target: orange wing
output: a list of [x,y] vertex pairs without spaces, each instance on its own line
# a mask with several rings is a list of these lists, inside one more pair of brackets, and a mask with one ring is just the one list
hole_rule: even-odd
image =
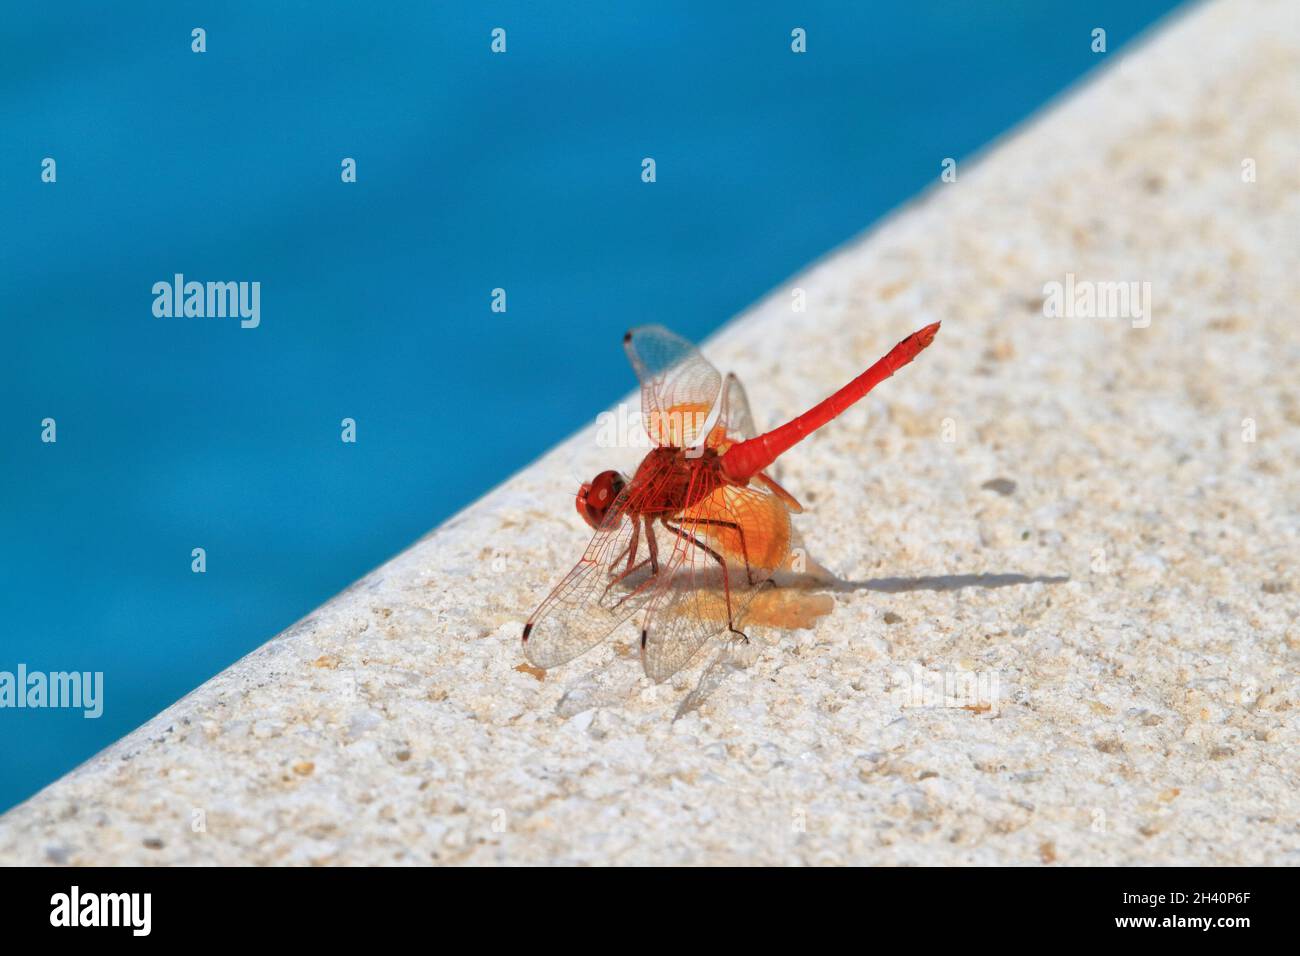
[[[642,660],[647,675],[660,682],[687,664],[711,637],[728,630],[740,634],[747,606],[789,556],[791,529],[787,510],[781,499],[762,488],[717,485],[675,521],[669,520],[676,538],[671,561],[647,606],[642,635]],[[701,469],[698,481],[715,481],[710,472]]]
[[659,325],[640,326],[628,332],[624,340],[625,349],[641,383],[643,420],[648,434],[658,445],[687,448],[697,446],[705,436],[708,420],[717,403],[722,385],[722,375],[690,342]]

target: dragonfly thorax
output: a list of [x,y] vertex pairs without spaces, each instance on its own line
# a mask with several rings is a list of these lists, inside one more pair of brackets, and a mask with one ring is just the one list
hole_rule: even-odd
[[641,514],[675,515],[696,504],[716,491],[721,485],[731,483],[725,476],[721,467],[721,460],[716,450],[710,447],[689,450],[673,446],[660,446],[647,454],[632,479],[629,489],[630,498],[636,502],[634,509]]

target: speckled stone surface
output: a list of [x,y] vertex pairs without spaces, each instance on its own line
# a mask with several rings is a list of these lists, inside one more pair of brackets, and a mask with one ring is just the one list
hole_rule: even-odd
[[[583,549],[588,535],[570,504],[578,475],[636,464],[637,450],[598,448],[595,425],[117,744],[0,819],[0,863],[461,863],[1300,864],[1298,700],[1300,341],[1300,36],[1295,3],[1232,0],[1198,8],[890,221],[790,283],[705,345],[706,354],[747,381],[761,427],[803,410],[925,322],[944,320],[936,344],[864,403],[786,456],[781,479],[809,508],[797,522],[811,556],[841,577],[832,612],[807,631],[757,631],[750,656],[714,668],[688,703],[716,648],[662,686],[641,676],[631,627],[578,661],[540,676],[520,667],[519,624]],[[1150,281],[1152,320],[1043,316],[1044,286],[1071,273],[1081,282]],[[977,683],[976,695],[924,693],[944,678]],[[805,290],[807,312],[792,312],[792,288]],[[1255,160],[1256,182],[1242,182],[1246,158]]]

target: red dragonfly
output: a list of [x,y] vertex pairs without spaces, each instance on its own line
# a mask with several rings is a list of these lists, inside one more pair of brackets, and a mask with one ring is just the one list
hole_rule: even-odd
[[801,504],[766,472],[781,454],[850,407],[931,344],[940,324],[935,322],[906,337],[876,363],[833,395],[783,426],[756,437],[745,391],[734,374],[724,377],[689,342],[661,326],[643,326],[626,333],[623,344],[641,383],[642,417],[654,446],[630,479],[610,469],[580,487],[576,510],[596,531],[583,556],[527,620],[523,630],[524,654],[535,667],[552,668],[584,653],[641,611],[640,646],[645,674],[660,682],[682,668],[711,637],[725,630],[738,640],[748,640],[737,625],[750,601],[789,557],[791,543],[790,513],[802,512]]

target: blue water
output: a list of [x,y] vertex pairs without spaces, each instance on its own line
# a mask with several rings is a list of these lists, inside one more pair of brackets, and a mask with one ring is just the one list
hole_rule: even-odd
[[[1106,58],[1090,52],[1091,28],[1106,27],[1110,55],[1175,4],[1169,0],[845,3],[655,3],[190,4],[165,2],[9,5],[0,39],[0,294],[4,358],[0,365],[0,670],[103,671],[106,704],[99,720],[66,710],[0,710],[0,810],[81,762],[292,622],[575,429],[634,384],[618,344],[627,325],[658,320],[699,339],[783,279],[936,179],[942,157],[964,158]],[[155,318],[151,286],[180,272],[192,279],[260,281],[261,325],[243,330],[236,319]],[[488,51],[494,26],[507,28],[507,54]],[[807,29],[808,53],[790,52],[792,27]],[[358,182],[340,182],[341,158],[356,158]],[[342,418],[357,420],[358,442],[340,442]],[[492,288],[507,289],[507,313],[490,311]],[[191,573],[192,548],[206,548],[207,573]],[[190,51],[194,26],[207,29],[207,53]],[[657,160],[657,183],[640,182],[644,156]],[[57,160],[57,182],[41,182],[42,158]],[[44,418],[56,419],[57,442],[40,441]]]

